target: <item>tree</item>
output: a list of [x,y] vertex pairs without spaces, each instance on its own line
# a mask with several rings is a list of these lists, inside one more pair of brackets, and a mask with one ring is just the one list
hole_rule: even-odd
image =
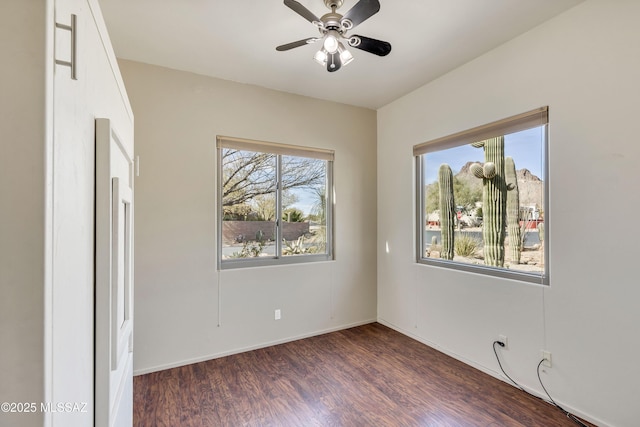
[[304,213],[300,210],[296,208],[290,208],[283,211],[282,219],[287,222],[303,222],[304,220]]
[[469,182],[461,179],[457,175],[454,179],[454,191],[456,203],[459,206],[463,206],[464,210],[467,211],[474,209],[477,202],[482,200],[482,187],[472,187]]
[[256,215],[258,220],[263,221],[274,221],[275,219],[276,208],[275,203],[275,194],[271,193],[272,194],[265,194],[254,197],[251,204],[252,208]]
[[[471,183],[456,176],[453,177],[454,195],[457,206],[462,206],[464,210],[469,211],[475,209],[476,202],[477,202],[482,200],[482,187],[474,187]],[[425,191],[426,213],[430,213],[439,209],[439,201],[438,184],[436,182],[426,186]]]
[[317,222],[321,224],[326,225],[326,189],[324,185],[323,186],[314,188],[314,198],[315,200],[311,210],[310,218]]
[[426,213],[428,214],[432,212],[439,210],[439,189],[437,181],[427,185],[425,189],[425,205]]
[[[223,190],[222,203],[225,208],[247,203],[262,195],[275,194],[276,188],[276,164],[277,154],[264,153],[233,149],[222,149],[222,186]],[[297,188],[314,188],[324,185],[326,174],[325,162],[317,159],[282,155],[282,190]]]
[[228,207],[224,209],[224,220],[227,221],[237,220],[244,221],[248,220],[252,212],[252,207],[249,205],[244,203]]
[[[254,197],[251,203],[252,208],[256,215],[258,220],[265,221],[274,221],[276,216],[276,198],[274,193],[265,194]],[[298,201],[298,197],[294,194],[288,191],[283,191],[282,196],[282,207],[283,211]]]

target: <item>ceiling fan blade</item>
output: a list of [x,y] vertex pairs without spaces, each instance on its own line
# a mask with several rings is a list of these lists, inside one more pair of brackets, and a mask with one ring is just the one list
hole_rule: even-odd
[[284,4],[291,9],[312,23],[314,22],[318,22],[321,20],[317,16],[310,11],[304,6],[298,2],[294,0],[284,0]]
[[317,38],[313,37],[311,38],[304,39],[277,46],[276,49],[278,51],[285,51],[298,47],[313,43],[318,40]]
[[[388,55],[391,51],[391,44],[388,42],[375,39],[363,36],[357,35],[353,35],[349,40],[349,46],[380,56],[384,56]],[[358,42],[353,40],[360,40]]]
[[361,0],[356,4],[343,16],[343,20],[347,19],[352,22],[352,29],[358,25],[375,14],[380,10],[380,4],[378,0]]
[[340,54],[337,52],[332,54],[330,52],[327,56],[327,71],[332,72],[334,72],[340,69],[342,65],[342,60],[341,62]]

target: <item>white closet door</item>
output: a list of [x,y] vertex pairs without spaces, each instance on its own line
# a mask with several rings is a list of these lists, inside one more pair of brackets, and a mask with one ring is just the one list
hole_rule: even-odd
[[51,157],[51,247],[52,253],[50,269],[52,278],[49,325],[50,330],[49,393],[45,401],[54,405],[67,402],[80,404],[80,411],[46,411],[45,416],[53,427],[89,427],[94,421],[94,217],[94,162],[94,120],[88,98],[92,83],[86,58],[79,62],[72,58],[72,45],[76,46],[79,58],[83,58],[84,52],[90,50],[91,16],[85,3],[75,0],[55,0],[55,13],[51,23],[71,27],[75,16],[77,20],[74,32],[56,27],[51,35],[56,43],[53,54],[56,60],[72,62],[77,66],[77,80],[73,79],[69,66],[55,65],[53,72],[53,141]]
[[133,161],[133,141],[122,140],[109,119],[96,119],[96,323],[95,328],[96,350],[95,360],[96,376],[95,414],[96,426],[128,426],[132,425],[133,383]]

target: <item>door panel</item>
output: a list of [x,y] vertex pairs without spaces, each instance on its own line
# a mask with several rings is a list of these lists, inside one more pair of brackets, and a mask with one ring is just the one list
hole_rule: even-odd
[[130,426],[132,422],[133,299],[133,156],[132,151],[133,141],[122,139],[120,134],[113,128],[113,123],[107,119],[96,119],[96,333],[96,377],[95,386],[96,426]]
[[112,217],[113,221],[112,228],[112,259],[111,304],[111,322],[110,326],[111,332],[111,369],[117,369],[121,362],[132,350],[132,322],[131,315],[132,311],[131,284],[131,225],[132,219],[131,212],[132,190],[118,177],[113,177],[112,182]]
[[[51,234],[52,244],[51,272],[52,280],[51,291],[50,326],[51,332],[50,393],[46,401],[55,402],[87,402],[86,412],[52,412],[45,414],[53,426],[80,427],[91,425],[94,418],[94,268],[94,121],[85,100],[90,83],[84,61],[78,72],[78,80],[71,79],[69,67],[56,65],[53,71],[53,138],[51,158],[52,177],[51,200]],[[78,52],[84,52],[87,48],[90,18],[87,8],[81,2],[56,0],[53,20],[58,24],[71,25],[72,15],[77,15],[77,34],[86,36],[77,38]],[[70,61],[71,33],[56,27],[52,35],[56,43],[54,57],[58,60]]]

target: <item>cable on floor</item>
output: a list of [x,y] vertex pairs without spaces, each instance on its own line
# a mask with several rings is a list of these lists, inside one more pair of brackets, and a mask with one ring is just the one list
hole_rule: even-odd
[[543,363],[546,359],[542,359],[537,366],[537,375],[540,383],[545,393],[549,399],[549,403],[550,403],[560,410],[565,413],[566,416],[577,424],[583,427],[587,427],[588,426],[581,421],[574,415],[556,403],[550,395],[543,383],[541,377],[540,372],[540,368]]
[[[558,409],[562,411],[567,417],[573,421],[578,425],[582,427],[589,427],[574,415],[559,405],[553,400],[543,383],[541,377],[540,372],[540,368],[542,364],[546,359],[542,359],[537,366],[537,374],[540,384],[542,387],[549,400],[543,399],[542,400],[554,406]],[[504,348],[504,343],[497,341],[493,341],[493,350],[497,361],[501,371],[517,388],[526,393],[536,398],[541,398],[527,391],[508,375],[504,369],[502,365],[496,349],[496,344]]]
[[493,349],[495,356],[501,371],[516,387],[525,392],[526,392],[522,387],[505,372],[501,363],[496,349],[496,345],[501,345],[499,346],[504,347],[504,343],[503,343],[499,341],[494,341],[493,344]]

